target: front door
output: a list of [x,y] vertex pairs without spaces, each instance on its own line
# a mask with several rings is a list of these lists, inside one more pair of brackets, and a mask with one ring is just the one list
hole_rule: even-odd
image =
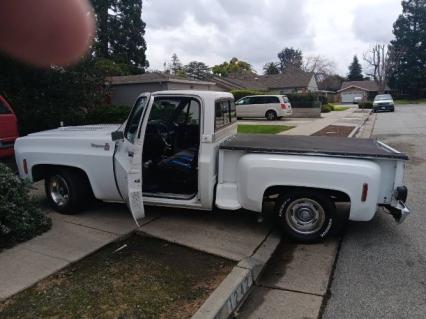
[[127,121],[124,130],[124,139],[117,142],[114,160],[114,170],[117,186],[120,192],[122,199],[127,202],[137,225],[140,226],[140,220],[145,217],[142,196],[142,150],[144,134],[141,134],[141,125],[143,116],[146,111],[150,96],[150,94],[140,96],[133,108]]

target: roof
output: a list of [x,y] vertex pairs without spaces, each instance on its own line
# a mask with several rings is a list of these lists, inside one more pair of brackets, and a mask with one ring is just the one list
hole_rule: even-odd
[[[342,83],[342,87],[341,88],[338,92],[340,92],[350,88],[357,88],[366,91],[371,92],[375,92],[379,90],[378,86],[376,82],[371,80],[367,80],[363,81],[346,81]],[[390,90],[388,86],[386,86],[386,91]]]
[[191,80],[183,78],[178,77],[173,75],[156,72],[154,73],[148,73],[135,75],[121,76],[116,76],[108,77],[108,81],[113,85],[121,85],[132,84],[147,83],[168,82],[181,83],[194,84],[215,85],[215,83],[211,82],[195,80]]
[[288,72],[280,74],[270,75],[252,75],[221,77],[214,77],[213,79],[218,85],[227,86],[232,89],[243,89],[247,88],[251,89],[266,90],[288,88],[307,88],[314,75],[314,73],[297,71],[295,72]]

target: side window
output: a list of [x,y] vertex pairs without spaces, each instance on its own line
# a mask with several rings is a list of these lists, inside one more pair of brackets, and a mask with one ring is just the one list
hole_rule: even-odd
[[239,100],[237,104],[240,105],[250,104],[248,102],[248,98],[244,98],[240,100]]
[[262,103],[262,98],[260,97],[251,97],[250,99],[250,103],[248,104],[262,104],[263,102]]
[[147,103],[147,97],[140,97],[132,110],[127,122],[124,134],[125,137],[129,142],[134,143],[137,133],[143,112]]
[[268,98],[268,102],[266,103],[280,103],[280,102],[279,98],[274,96],[269,96],[271,97],[266,97]]
[[222,100],[220,101],[216,101],[215,106],[215,131],[216,131],[228,125],[237,121],[236,113],[236,109],[234,101],[230,100]]
[[11,114],[11,112],[0,100],[0,114]]

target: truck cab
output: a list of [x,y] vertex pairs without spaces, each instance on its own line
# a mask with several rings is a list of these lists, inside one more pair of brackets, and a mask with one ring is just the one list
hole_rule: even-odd
[[16,159],[21,177],[35,181],[44,179],[47,197],[54,209],[63,213],[74,213],[82,209],[94,197],[102,201],[127,203],[137,225],[145,216],[145,205],[211,210],[217,208],[233,211],[241,209],[258,214],[263,214],[265,203],[271,202],[275,208],[275,216],[289,237],[302,242],[317,242],[336,230],[340,217],[335,205],[336,201],[350,203],[349,220],[366,221],[373,219],[378,206],[385,206],[397,221],[401,223],[410,212],[405,205],[407,190],[403,183],[404,162],[408,159],[406,155],[376,140],[323,137],[268,135],[238,135],[235,103],[232,95],[224,92],[198,91],[163,91],[140,95],[124,124],[65,127],[29,135],[18,139],[15,145]]

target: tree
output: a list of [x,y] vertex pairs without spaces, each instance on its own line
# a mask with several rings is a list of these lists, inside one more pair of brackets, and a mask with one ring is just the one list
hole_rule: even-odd
[[278,58],[280,62],[280,70],[282,73],[288,70],[288,69],[297,70],[302,70],[303,60],[302,50],[299,50],[291,48],[286,48],[279,52],[278,54]]
[[360,64],[356,55],[355,55],[352,62],[349,67],[349,73],[347,77],[347,80],[350,81],[361,81],[364,79],[362,73],[362,68]]
[[315,74],[315,77],[318,83],[324,80],[328,76],[335,72],[335,65],[334,61],[332,61],[320,55],[314,56],[309,56],[304,59],[304,63],[302,69],[306,72],[310,72]]
[[197,61],[193,61],[183,67],[184,73],[187,78],[201,80],[205,79],[209,75],[210,71],[210,69],[205,63]]
[[114,61],[118,63],[127,63],[129,66],[130,72],[134,74],[145,72],[145,68],[149,65],[146,59],[145,50],[146,52],[146,43],[144,39],[145,29],[145,24],[142,20],[142,0],[116,0],[113,6],[114,17],[111,23],[112,28],[111,33],[111,56]]
[[182,70],[182,64],[179,59],[176,53],[173,53],[172,57],[171,58],[170,69],[170,73],[174,75],[175,75],[179,74]]
[[389,48],[391,63],[391,69],[390,83],[392,87],[412,97],[417,97],[426,95],[426,6],[426,0],[403,0],[402,5],[403,11],[394,24],[393,33],[395,37]]
[[280,73],[279,64],[280,63],[270,62],[268,63],[266,63],[263,68],[265,76],[266,75],[271,75],[278,74]]
[[145,23],[141,20],[142,6],[142,0],[91,0],[93,5],[97,22],[97,34],[94,46],[94,55],[99,58],[111,59],[114,63],[121,65],[128,65],[124,69],[133,74],[143,73],[148,65],[145,54],[146,48],[146,43],[143,37],[145,33]]
[[370,66],[370,71],[367,75],[371,76],[378,85],[378,92],[384,94],[388,80],[390,75],[391,67],[389,52],[386,44],[376,44],[368,51],[364,53],[364,61]]
[[235,57],[228,62],[225,62],[219,65],[216,65],[212,67],[212,73],[216,75],[225,76],[232,74],[253,73],[254,73],[252,67],[248,62],[242,61]]
[[335,74],[326,76],[322,81],[321,80],[318,84],[320,90],[333,91],[337,91],[341,89],[342,84],[345,79],[339,75]]

